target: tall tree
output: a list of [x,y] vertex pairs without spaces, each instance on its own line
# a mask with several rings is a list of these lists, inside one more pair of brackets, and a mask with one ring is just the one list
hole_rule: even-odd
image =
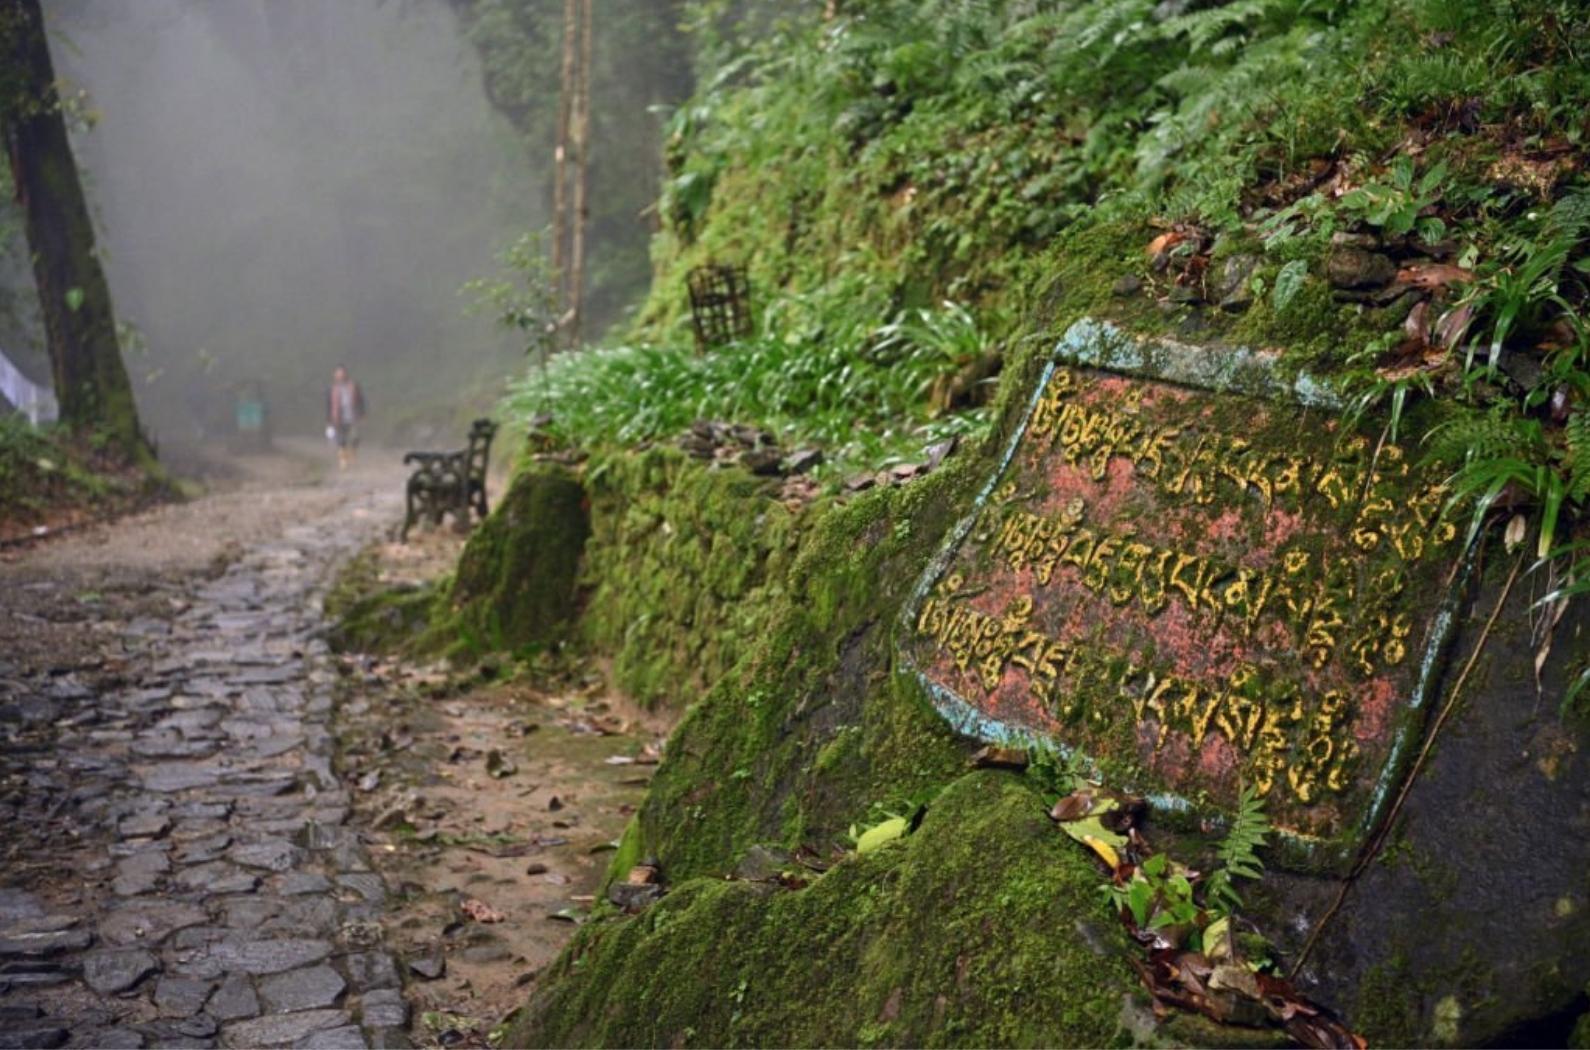
[[151,452],[141,433],[131,386],[121,355],[110,293],[96,250],[92,225],[71,147],[48,46],[40,0],[0,0],[0,135],[8,157],[19,205],[22,209],[62,421],[78,432],[96,431],[104,435],[110,448],[137,462],[149,459]]

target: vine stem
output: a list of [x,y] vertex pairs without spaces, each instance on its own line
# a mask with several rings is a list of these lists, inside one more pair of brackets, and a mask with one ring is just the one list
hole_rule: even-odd
[[1343,879],[1332,903],[1315,925],[1287,975],[1294,981],[1307,961],[1324,930],[1340,909],[1353,884],[1379,853],[1396,822],[1402,808],[1425,764],[1438,736],[1456,705],[1464,686],[1505,606],[1524,560],[1521,554],[1513,565],[1495,606],[1446,700],[1394,802],[1386,817],[1351,869]]

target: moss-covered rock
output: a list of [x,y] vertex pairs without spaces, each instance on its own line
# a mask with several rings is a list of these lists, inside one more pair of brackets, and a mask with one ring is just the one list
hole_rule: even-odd
[[916,833],[864,856],[850,854],[803,891],[782,891],[751,883],[695,878],[642,915],[586,929],[564,957],[512,1042],[531,1046],[950,1045],[1101,1046],[1130,1042],[1122,1035],[1122,1006],[1138,985],[1127,963],[1125,936],[1097,905],[1099,876],[1092,863],[1056,832],[1036,791],[1017,775],[981,771],[956,780],[933,802]]
[[577,592],[578,574],[590,530],[589,507],[584,488],[567,469],[550,465],[534,465],[519,474],[495,512],[476,530],[462,554],[451,594],[459,632],[476,647],[507,649],[549,645],[564,638],[578,609]]

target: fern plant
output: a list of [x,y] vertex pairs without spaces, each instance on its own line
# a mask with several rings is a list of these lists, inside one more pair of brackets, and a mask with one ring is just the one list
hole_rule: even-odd
[[1250,787],[1244,786],[1240,793],[1237,810],[1230,828],[1220,845],[1217,854],[1220,866],[1209,875],[1205,883],[1206,901],[1209,909],[1229,914],[1242,906],[1242,901],[1233,884],[1238,879],[1257,879],[1261,877],[1264,865],[1257,852],[1264,847],[1272,830],[1263,802]]

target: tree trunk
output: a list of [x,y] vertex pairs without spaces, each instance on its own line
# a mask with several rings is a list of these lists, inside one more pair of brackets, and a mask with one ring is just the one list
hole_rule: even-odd
[[10,68],[0,77],[0,126],[26,228],[61,420],[76,432],[98,431],[106,436],[109,446],[133,461],[145,461],[151,453],[141,434],[130,382],[122,360],[108,286],[96,254],[93,230],[59,103],[39,0],[0,0],[0,56]]
[[589,214],[588,188],[591,111],[590,84],[592,58],[593,0],[582,0],[581,50],[577,81],[574,139],[577,144],[573,212],[573,224],[570,269],[570,342],[576,345],[579,339],[583,309],[582,305],[585,262],[585,233]]
[[567,174],[570,144],[570,122],[575,90],[575,66],[577,50],[578,14],[580,0],[564,0],[562,62],[554,160],[553,230],[552,258],[553,272],[558,283],[557,298],[560,309],[565,308],[568,286]]

